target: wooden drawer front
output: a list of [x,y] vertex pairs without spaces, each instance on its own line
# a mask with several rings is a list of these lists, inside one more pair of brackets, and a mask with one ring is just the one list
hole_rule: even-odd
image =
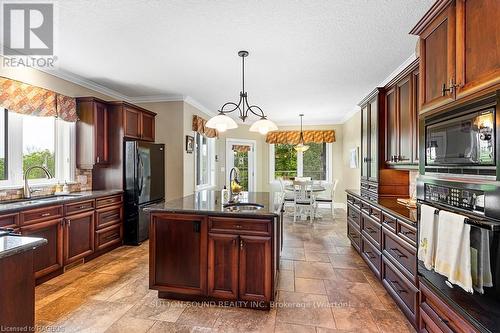
[[122,224],[117,224],[106,228],[96,231],[96,235],[95,240],[96,244],[95,245],[96,250],[99,250],[114,244],[121,243],[122,239]]
[[381,214],[382,216],[381,210],[375,207],[371,206],[370,211],[370,216],[375,220],[380,223],[381,219]]
[[366,237],[362,237],[362,250],[361,254],[362,256],[376,276],[380,279],[381,263],[381,254],[369,241],[364,238]]
[[416,285],[417,283],[417,267],[416,252],[414,248],[410,245],[406,243],[393,234],[384,227],[383,230],[383,240],[384,248],[383,250],[384,254],[394,261],[402,273]]
[[117,195],[113,196],[101,198],[96,199],[96,208],[99,208],[116,204],[121,203],[122,203],[122,195]]
[[422,333],[427,333],[425,332],[434,333],[452,333],[452,331],[451,330],[443,331],[435,321],[431,318],[432,314],[428,313],[432,311],[426,304],[422,304],[424,305],[420,307],[419,324],[419,331]]
[[355,199],[354,197],[348,194],[347,195],[347,203],[353,205],[354,205]]
[[11,214],[0,216],[0,228],[13,228],[17,226],[19,222],[19,214],[17,213],[13,214]]
[[382,212],[382,224],[391,231],[395,233],[397,228],[397,220],[393,217],[389,215],[388,215],[384,212]]
[[350,221],[358,227],[358,230],[360,230],[360,213],[358,209],[357,209],[353,206],[348,204],[347,207],[347,216],[349,220]]
[[361,235],[358,228],[352,225],[352,224],[348,222],[347,225],[347,235],[348,237],[351,241],[352,246],[359,252],[361,252]]
[[226,232],[242,234],[259,235],[269,235],[271,232],[271,223],[269,220],[249,219],[220,218],[219,218],[209,218],[209,231],[211,232],[228,233]]
[[[440,330],[433,331],[428,329],[429,332],[452,332],[467,333],[478,332],[474,328],[455,312],[426,286],[425,283],[420,283],[421,302],[420,307],[427,317],[423,322],[429,327],[436,327]],[[421,318],[419,325],[423,325]],[[428,323],[432,321],[432,324]]]
[[88,201],[83,201],[74,203],[66,204],[65,207],[65,213],[66,215],[75,214],[92,210],[95,208],[95,200],[86,200]]
[[20,213],[20,219],[21,225],[26,225],[36,223],[42,221],[50,220],[59,218],[63,216],[63,206],[62,205],[58,206],[53,206],[35,209],[25,211]]
[[382,272],[383,284],[398,304],[405,315],[409,318],[411,322],[415,323],[417,306],[418,293],[418,289],[398,271],[394,265],[383,255],[382,266]]
[[121,205],[117,205],[96,210],[96,229],[101,229],[109,226],[115,224],[120,224],[122,221],[123,209]]
[[375,245],[378,250],[382,249],[381,248],[381,225],[379,224],[374,220],[370,217],[363,213],[361,215],[362,224],[361,225],[362,230],[362,234]]
[[417,231],[415,227],[408,225],[404,222],[398,221],[398,225],[397,232],[398,236],[405,240],[409,243],[414,247],[416,247],[417,237]]

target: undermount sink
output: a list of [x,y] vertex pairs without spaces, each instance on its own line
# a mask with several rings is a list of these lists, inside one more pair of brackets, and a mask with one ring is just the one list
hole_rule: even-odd
[[224,205],[225,210],[232,211],[253,211],[262,209],[264,206],[259,204],[253,203],[241,203],[237,202],[235,203],[229,203]]
[[50,201],[57,201],[65,198],[72,197],[77,197],[81,196],[81,194],[73,193],[67,193],[69,194],[64,194],[47,196],[35,198],[25,199],[21,199],[13,201],[7,201],[2,204],[8,204],[16,206],[25,206],[38,203]]

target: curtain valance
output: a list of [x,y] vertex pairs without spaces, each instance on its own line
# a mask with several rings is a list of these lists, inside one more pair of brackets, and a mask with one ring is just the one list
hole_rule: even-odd
[[201,117],[196,115],[193,116],[192,125],[192,130],[205,136],[209,138],[211,138],[218,137],[218,133],[216,129],[206,127],[206,125],[207,121]]
[[12,112],[28,115],[48,117],[58,117],[63,120],[73,122],[77,121],[76,102],[75,98],[70,97],[58,94],[52,91],[18,81],[0,77],[0,106]]
[[[274,131],[267,134],[266,138],[266,142],[270,144],[298,144],[300,139],[300,131]],[[335,142],[335,130],[307,130],[303,132],[304,143],[331,143]]]
[[251,150],[251,146],[243,145],[232,145],[232,149],[234,152],[245,153],[250,151]]

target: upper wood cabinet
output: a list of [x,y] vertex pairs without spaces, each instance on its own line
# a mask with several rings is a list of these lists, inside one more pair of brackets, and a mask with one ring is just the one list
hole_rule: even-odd
[[147,141],[154,141],[155,114],[146,110],[131,106],[125,105],[123,108],[123,118],[124,136],[126,137],[144,140]]
[[77,110],[79,119],[76,126],[77,148],[76,158],[78,167],[86,169],[91,168],[95,165],[104,166],[110,163],[109,144],[109,114],[106,102],[95,98],[77,98]]
[[420,36],[419,44],[420,62],[420,112],[426,112],[485,89],[490,88],[500,83],[500,26],[497,21],[500,14],[500,2],[496,0],[438,0],[418,23],[410,33]]
[[379,106],[383,97],[382,88],[377,88],[358,104],[361,108],[361,172],[361,178],[364,180],[368,180],[374,182],[378,182],[379,154]]

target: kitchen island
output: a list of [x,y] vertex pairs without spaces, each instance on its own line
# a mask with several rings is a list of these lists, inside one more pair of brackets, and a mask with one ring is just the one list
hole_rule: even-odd
[[217,304],[267,309],[275,298],[282,235],[282,203],[277,194],[259,192],[241,193],[234,204],[227,206],[222,204],[220,192],[207,190],[161,204],[151,206],[146,210],[150,213],[149,272],[149,288],[158,291],[158,297],[197,301],[217,301]]

